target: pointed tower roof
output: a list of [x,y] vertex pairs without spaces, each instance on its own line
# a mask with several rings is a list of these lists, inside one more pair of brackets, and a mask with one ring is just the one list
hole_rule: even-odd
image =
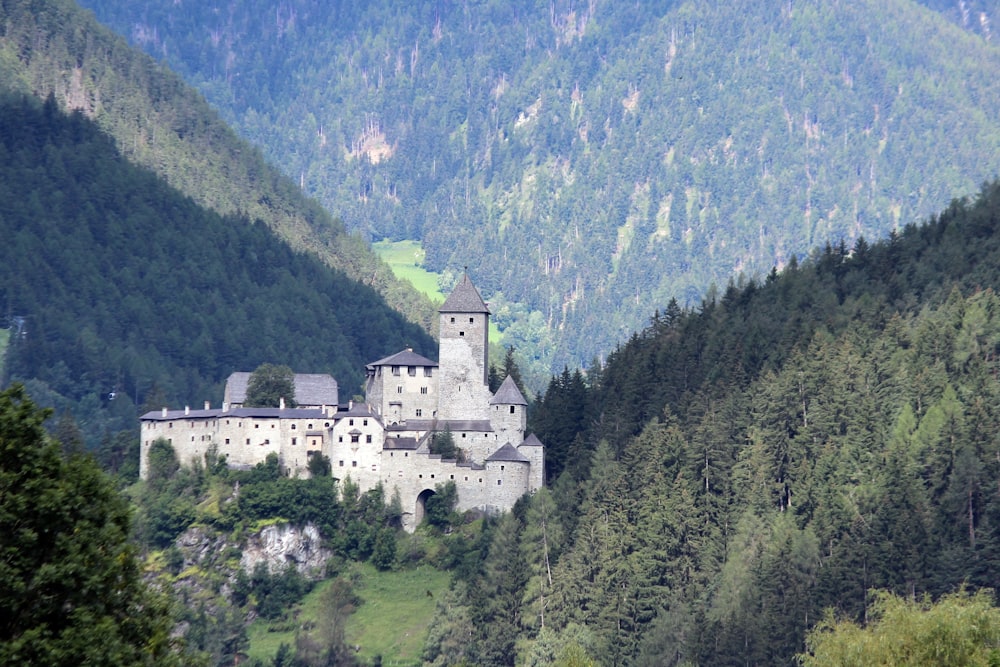
[[490,313],[488,308],[466,273],[452,292],[439,309],[439,313]]
[[512,377],[508,375],[503,382],[498,390],[490,399],[489,404],[494,405],[498,404],[505,405],[527,405],[527,403]]
[[517,462],[530,463],[530,459],[522,454],[508,442],[486,459],[487,462],[499,461],[510,462]]

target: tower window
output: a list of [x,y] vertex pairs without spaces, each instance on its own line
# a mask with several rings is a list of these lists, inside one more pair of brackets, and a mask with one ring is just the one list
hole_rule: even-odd
[[392,373],[395,377],[400,375],[400,367],[398,366],[393,366],[392,369]]
[[432,367],[424,367],[424,377],[432,377]]
[[451,317],[450,320],[451,323],[455,323],[455,317]]
[[515,414],[515,406],[511,405],[510,408],[510,414]]
[[397,386],[397,394],[402,394],[403,392],[403,387],[401,386]]
[[469,318],[469,322],[470,324],[474,323],[474,318],[472,317]]
[[417,375],[416,374],[416,367],[410,366],[408,368],[408,375],[412,377]]
[[422,394],[426,395],[428,392],[428,388],[426,387],[421,387],[420,390],[420,394]]
[[464,337],[465,333],[464,331],[460,331],[459,334],[460,337]]

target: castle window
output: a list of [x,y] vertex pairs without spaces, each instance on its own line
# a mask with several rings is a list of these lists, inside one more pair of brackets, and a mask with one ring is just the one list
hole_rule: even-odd
[[435,478],[435,474],[430,474],[430,478],[433,479]]
[[269,445],[270,443],[269,439],[265,439],[262,444],[265,445]]
[[498,486],[501,485],[502,485],[502,480],[498,479],[497,482]]
[[470,324],[474,323],[474,318],[472,317],[469,318],[469,322]]
[[515,406],[511,405],[510,408],[510,414],[515,414]]
[[171,421],[168,425],[168,428],[172,428],[173,427],[173,423]]
[[366,426],[368,425],[368,419],[363,419],[363,425]]
[[354,419],[349,419],[349,425],[352,426],[354,425]]
[[310,430],[314,429],[313,428],[313,424],[309,423],[307,427]]
[[191,439],[191,441],[194,442],[195,438],[192,434]]
[[412,377],[417,375],[416,374],[416,367],[410,366],[408,368],[408,375]]
[[324,428],[328,428],[330,427],[330,423],[329,422],[325,422],[324,424]]
[[428,388],[426,387],[422,387],[420,388],[420,392],[422,395],[426,395],[428,392]]
[[359,441],[359,435],[357,434],[352,434],[351,437],[351,442],[354,443],[358,443]]
[[421,417],[422,415],[422,409],[418,408],[416,410],[416,417]]
[[373,472],[377,472],[377,466],[376,464],[372,464],[372,470]]
[[246,441],[246,445],[250,445],[250,438],[247,438]]
[[296,430],[297,426],[298,425],[294,424],[295,423],[291,424],[291,430]]
[[455,317],[451,317],[450,320],[451,323],[455,323]]
[[481,478],[479,478],[479,483],[482,483],[483,481],[483,479]]
[[254,427],[255,429],[259,428],[259,424],[255,424]]
[[501,465],[501,470],[502,472],[505,468],[504,465]]
[[345,462],[343,461],[345,460],[340,460],[339,463],[339,467],[344,467]]
[[422,474],[418,474],[418,478],[422,479]]
[[338,436],[338,442],[342,443],[343,441],[343,436],[341,435],[342,436]]
[[228,438],[225,439],[225,444],[228,445],[230,444],[230,439]]
[[403,387],[401,386],[397,386],[397,394],[399,394],[403,393]]
[[432,367],[424,367],[424,377],[432,377],[432,373],[433,371]]
[[352,461],[352,467],[357,467],[357,461]]
[[392,366],[392,375],[397,376],[401,375],[400,374],[400,367],[398,366]]
[[372,441],[372,436],[371,434],[367,434],[366,437],[366,443],[370,444]]
[[452,480],[454,480],[454,476],[452,473],[450,476],[451,481]]
[[466,433],[462,433],[462,438],[466,438]]
[[294,447],[294,445],[297,445],[297,439],[298,438],[294,437],[291,439],[291,443]]
[[464,331],[460,331],[459,334],[460,337],[464,337],[465,333]]

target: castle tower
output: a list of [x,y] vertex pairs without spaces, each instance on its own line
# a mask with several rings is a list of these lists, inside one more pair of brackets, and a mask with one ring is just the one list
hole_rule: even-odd
[[466,273],[460,282],[439,309],[440,317],[439,377],[438,384],[439,399],[437,418],[447,420],[488,420],[490,392],[488,386],[488,342],[489,310]]
[[518,388],[512,377],[508,375],[490,401],[490,421],[495,434],[498,445],[509,443],[515,446],[519,445],[523,440],[526,427],[526,416],[527,402]]

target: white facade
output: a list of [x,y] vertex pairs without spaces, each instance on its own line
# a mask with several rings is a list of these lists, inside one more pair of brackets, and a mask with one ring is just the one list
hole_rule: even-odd
[[[489,310],[466,275],[440,309],[441,321],[440,362],[433,362],[408,349],[367,365],[366,402],[304,408],[254,408],[186,410],[152,412],[142,416],[140,476],[147,478],[149,446],[160,437],[172,444],[182,465],[202,459],[211,446],[233,467],[251,467],[264,461],[269,453],[276,453],[286,475],[307,477],[309,458],[321,454],[329,457],[334,478],[352,480],[364,492],[382,483],[387,501],[397,492],[404,507],[404,526],[412,531],[423,515],[423,503],[439,483],[455,482],[459,511],[478,509],[491,514],[509,510],[521,496],[541,488],[544,478],[544,448],[535,436],[525,437],[527,403],[510,377],[492,396],[487,385]],[[433,433],[449,430],[465,461],[445,460],[428,450]]]

